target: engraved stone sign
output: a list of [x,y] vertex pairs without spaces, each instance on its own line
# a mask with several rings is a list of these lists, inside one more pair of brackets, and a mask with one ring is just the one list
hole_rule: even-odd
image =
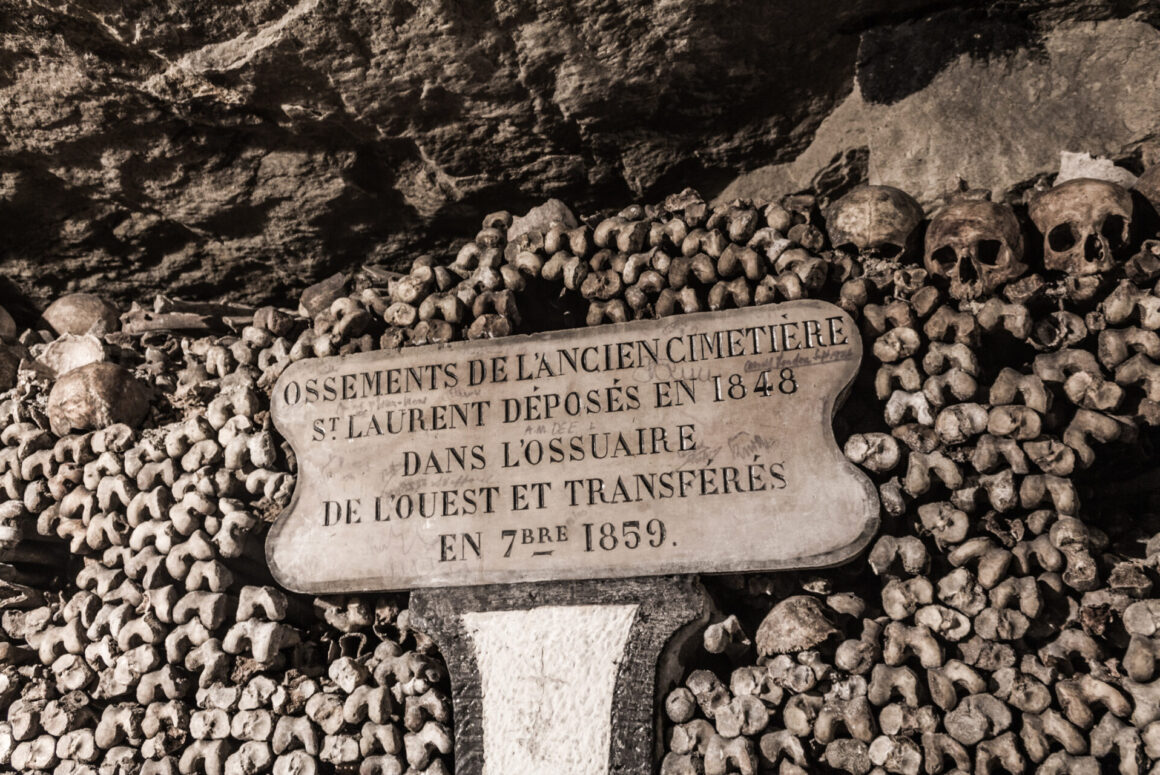
[[861,550],[877,528],[878,501],[873,486],[841,453],[832,434],[832,413],[858,370],[863,348],[855,324],[841,309],[822,301],[797,302],[541,334],[300,361],[288,367],[273,389],[272,418],[297,455],[298,477],[293,500],[269,533],[266,556],[276,580],[291,589],[312,594],[538,581],[813,567],[837,564]]

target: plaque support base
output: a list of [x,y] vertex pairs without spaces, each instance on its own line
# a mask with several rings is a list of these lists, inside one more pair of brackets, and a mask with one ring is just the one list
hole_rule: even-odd
[[657,759],[657,693],[679,678],[674,649],[709,618],[709,600],[696,577],[660,577],[636,579],[504,585],[416,591],[410,605],[414,623],[437,642],[450,670],[455,718],[455,772],[459,775],[652,775]]

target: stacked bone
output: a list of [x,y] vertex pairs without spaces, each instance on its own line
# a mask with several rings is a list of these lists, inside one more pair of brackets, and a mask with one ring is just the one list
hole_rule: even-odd
[[[490,256],[507,262],[498,268],[519,278],[512,286],[518,293],[532,283],[537,292],[580,297],[586,305],[585,320],[590,325],[799,299],[820,290],[831,268],[816,253],[826,238],[810,220],[812,197],[796,197],[759,208],[745,203],[712,211],[696,193],[688,189],[655,206],[632,205],[614,215],[579,225],[570,212],[554,200],[512,223],[508,231],[511,241],[495,243],[496,233],[489,232],[484,243],[478,238],[461,249],[457,262],[465,256]],[[832,271],[850,270],[849,264]]]
[[[334,332],[330,346],[346,347],[359,327],[342,324],[342,304],[328,303],[312,320],[275,308],[254,309],[158,300],[151,312],[136,307],[120,321],[112,308],[92,297],[71,296],[49,307],[40,325],[6,346],[19,355],[6,395],[0,396],[3,539],[11,570],[1,575],[0,712],[0,771],[75,773],[226,773],[233,775],[308,773],[344,768],[373,773],[445,773],[451,749],[446,677],[429,641],[406,628],[405,610],[394,603],[356,600],[357,617],[332,602],[294,596],[272,586],[261,547],[268,522],[289,500],[294,480],[289,453],[269,425],[267,389],[290,361],[316,355],[312,344]],[[318,644],[342,643],[341,655]],[[321,335],[307,343],[305,331]]]
[[[293,327],[296,335],[289,347],[275,343],[277,353],[267,356],[283,364],[305,357],[318,357],[459,340],[508,336],[520,320],[514,294],[525,287],[524,277],[512,266],[505,263],[497,247],[505,242],[502,227],[512,219],[507,213],[496,213],[485,219],[486,225],[449,265],[437,264],[429,255],[415,259],[408,273],[402,274],[369,267],[352,279],[340,273],[306,290],[298,310],[310,325]],[[281,372],[279,367],[263,367],[264,386],[268,388]]]
[[[304,292],[298,313],[157,301],[152,312],[134,309],[117,325],[90,321],[67,339],[59,330],[6,335],[12,389],[2,400],[3,537],[23,584],[5,596],[0,762],[22,771],[108,771],[289,773],[360,767],[367,772],[446,772],[451,745],[445,673],[429,640],[410,629],[397,601],[301,599],[271,588],[258,550],[265,527],[292,491],[291,459],[268,427],[266,391],[289,362],[303,358],[568,325],[576,308],[590,325],[810,297],[837,302],[859,320],[867,346],[860,386],[843,412],[846,452],[879,484],[886,525],[867,562],[821,573],[729,578],[714,584],[722,610],[679,687],[666,696],[665,773],[1026,771],[1065,772],[1144,772],[1160,754],[1160,607],[1148,599],[1160,550],[1143,501],[1159,404],[1160,248],[1141,233],[1131,197],[1110,184],[1084,180],[1037,193],[1026,214],[966,191],[951,197],[926,225],[921,208],[901,190],[859,188],[821,213],[811,196],[710,208],[692,191],[582,222],[554,200],[520,218],[496,212],[446,265],[423,256],[403,276],[369,267],[352,279],[339,275]],[[76,567],[62,580],[44,581],[54,545],[65,543]],[[66,380],[78,357],[121,365]]]
[[[797,772],[830,769],[852,773],[1025,772],[1145,772],[1160,755],[1160,688],[1155,663],[1159,607],[1150,599],[1157,559],[1149,512],[1129,477],[1150,463],[1156,415],[1158,241],[1133,242],[1135,210],[1130,192],[1104,181],[1075,180],[1033,195],[1028,216],[1043,238],[1043,258],[1023,251],[1023,230],[1014,210],[967,191],[958,193],[933,215],[920,252],[921,209],[904,192],[883,187],[859,188],[827,209],[827,231],[835,250],[853,258],[860,270],[842,284],[836,301],[859,317],[869,351],[862,384],[879,402],[854,400],[846,415],[859,432],[848,436],[845,453],[877,480],[887,520],[863,568],[797,578],[797,594],[771,608],[725,585],[733,614],[706,631],[704,664],[666,698],[669,749],[662,773]],[[1107,507],[1122,486],[1137,497],[1123,510]]]

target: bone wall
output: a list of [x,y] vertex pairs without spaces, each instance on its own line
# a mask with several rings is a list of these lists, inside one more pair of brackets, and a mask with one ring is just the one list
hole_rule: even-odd
[[92,295],[63,296],[29,329],[0,314],[0,444],[0,770],[26,773],[155,775],[335,773],[442,775],[455,765],[446,665],[431,639],[414,627],[406,596],[310,597],[286,593],[272,585],[260,551],[265,530],[293,491],[295,461],[269,425],[267,391],[287,364],[303,358],[812,298],[836,302],[858,319],[868,353],[835,430],[847,456],[874,477],[882,504],[882,533],[864,558],[826,571],[709,578],[718,611],[690,649],[673,656],[677,680],[656,698],[665,723],[659,767],[664,775],[970,772],[1141,773],[1160,760],[1155,587],[1160,530],[1155,480],[1160,403],[1159,166],[1145,173],[1133,193],[1103,181],[1074,179],[1029,190],[1014,205],[993,203],[977,189],[951,192],[929,218],[905,191],[858,188],[821,209],[815,197],[799,195],[710,206],[692,189],[604,216],[576,217],[557,201],[520,216],[493,211],[457,253],[416,259],[406,275],[371,266],[306,289],[296,310],[158,299],[123,311]]

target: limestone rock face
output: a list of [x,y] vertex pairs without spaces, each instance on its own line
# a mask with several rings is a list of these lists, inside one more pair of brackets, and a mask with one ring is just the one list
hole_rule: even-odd
[[73,430],[95,430],[117,423],[124,423],[134,427],[144,419],[150,408],[148,389],[123,367],[108,362],[96,362],[73,370],[65,374],[55,383],[48,397],[47,411],[52,431],[58,435],[64,435]]
[[970,172],[972,185],[999,188],[1041,172],[1062,150],[1107,155],[1132,150],[1148,153],[1158,87],[1146,73],[1160,11],[1146,0],[1122,2],[937,3],[907,0],[741,3],[734,0],[610,3],[589,0],[507,0],[485,7],[397,0],[239,0],[235,2],[28,4],[6,1],[0,14],[0,272],[0,304],[19,294],[41,300],[68,291],[95,291],[122,302],[156,291],[192,298],[278,299],[367,259],[399,268],[423,250],[446,250],[478,229],[482,215],[502,204],[516,212],[552,196],[580,213],[694,185],[707,195],[719,192],[777,194],[809,184],[838,189],[863,181],[915,185],[919,199],[943,186],[948,173]]

